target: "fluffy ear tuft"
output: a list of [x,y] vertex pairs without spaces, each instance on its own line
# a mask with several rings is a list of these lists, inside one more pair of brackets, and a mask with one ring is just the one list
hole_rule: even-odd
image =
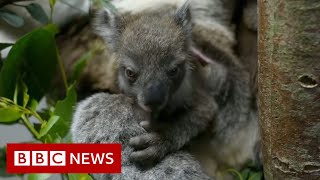
[[117,45],[119,40],[119,37],[121,33],[121,29],[122,23],[120,15],[114,10],[109,8],[105,8],[102,10],[98,11],[94,19],[94,24],[93,24],[96,34],[97,34],[104,39],[107,44],[111,49],[116,50]]
[[179,7],[175,13],[174,18],[174,19],[178,25],[180,25],[188,35],[191,35],[192,27],[191,17],[190,6],[189,7],[190,2],[191,1],[187,0],[183,3],[183,5]]

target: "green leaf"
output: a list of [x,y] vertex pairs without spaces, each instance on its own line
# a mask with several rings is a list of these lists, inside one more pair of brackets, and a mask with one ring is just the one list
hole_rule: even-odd
[[83,55],[78,59],[80,60],[77,60],[73,67],[72,75],[71,78],[70,82],[73,82],[79,79],[81,74],[86,66],[89,60],[92,59],[93,54],[92,54],[91,50],[90,52],[88,52]]
[[30,99],[32,100],[29,100],[28,106],[32,111],[36,111],[36,109],[38,105],[38,101],[34,99]]
[[51,177],[53,174],[29,174],[28,176],[28,180],[45,180]]
[[72,133],[71,135],[70,131],[62,138],[60,143],[72,143]]
[[50,32],[55,35],[59,33],[59,29],[57,25],[53,24],[49,24],[44,27],[42,28]]
[[54,125],[59,119],[59,116],[52,116],[48,121],[47,123],[44,123],[40,131],[40,137],[42,137],[48,133],[48,132]]
[[8,107],[10,106],[4,108],[0,108],[0,122],[3,123],[7,123],[16,121],[20,118],[23,113],[17,109],[13,107]]
[[74,85],[72,85],[68,90],[67,95],[65,99],[57,102],[56,107],[55,105],[54,115],[59,116],[59,120],[54,124],[49,131],[42,139],[43,141],[48,142],[55,142],[57,138],[58,139],[64,138],[67,134],[68,134],[72,118],[73,113],[73,109],[77,101],[77,97]]
[[262,180],[263,179],[263,175],[262,172],[257,172],[250,174],[250,175],[248,179],[249,180]]
[[13,45],[14,44],[8,43],[0,43],[0,51],[4,49]]
[[14,27],[22,27],[24,24],[24,20],[23,18],[19,16],[15,13],[7,9],[1,8],[0,11],[0,18],[2,19],[9,24]]
[[54,5],[55,7],[56,0],[49,0],[49,4],[51,9],[53,9]]
[[32,3],[28,5],[27,4],[26,8],[29,13],[34,19],[43,24],[47,24],[49,20],[47,15],[43,9],[42,6],[36,3]]
[[248,179],[250,171],[250,169],[248,168],[245,169],[241,171],[241,176],[242,176],[244,180]]
[[38,101],[42,98],[45,93],[50,89],[52,81],[55,75],[57,64],[58,57],[57,52],[57,48],[55,43],[54,34],[47,30],[43,28],[39,28],[26,35],[16,42],[9,53],[7,58],[4,62],[3,66],[0,72],[0,96],[5,97],[12,99],[15,87],[15,83],[18,79],[18,77],[23,77],[22,80],[27,85],[29,97]]
[[65,99],[61,101],[58,101],[55,107],[54,114],[57,115],[63,119],[67,122],[71,122],[72,118],[73,110],[74,106],[76,103],[77,97],[74,85],[68,88],[68,90],[67,95]]
[[68,179],[71,180],[93,180],[92,177],[87,174],[68,174]]
[[29,101],[28,88],[25,83],[22,82],[22,86],[23,100],[23,107],[26,107]]
[[7,174],[6,171],[6,148],[4,147],[5,148],[0,148],[0,168],[1,166],[0,171],[0,177],[6,177],[15,176],[12,174]]
[[234,175],[235,175],[236,178],[240,180],[244,180],[242,176],[239,171],[238,171],[235,169],[234,169],[230,168],[232,169],[227,169],[226,172],[230,173]]
[[1,51],[0,54],[0,72],[3,65],[3,61],[1,55]]
[[87,14],[87,12],[86,11],[82,9],[77,7],[77,6],[74,5],[69,3],[70,2],[63,0],[61,0],[59,1],[67,6],[69,6],[69,7],[74,9],[82,13]]

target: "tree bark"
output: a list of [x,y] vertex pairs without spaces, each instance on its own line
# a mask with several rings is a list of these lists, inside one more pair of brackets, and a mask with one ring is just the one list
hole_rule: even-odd
[[259,102],[264,166],[264,172],[266,180],[273,179],[289,179],[320,180],[320,2],[317,0],[259,0],[259,41],[258,45],[259,51]]

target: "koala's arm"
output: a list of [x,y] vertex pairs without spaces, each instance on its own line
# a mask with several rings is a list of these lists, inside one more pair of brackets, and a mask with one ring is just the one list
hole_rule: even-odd
[[133,152],[130,157],[133,161],[138,162],[149,162],[154,163],[160,160],[167,154],[171,152],[174,152],[180,149],[194,137],[196,137],[199,133],[204,132],[211,123],[214,118],[216,112],[217,106],[213,98],[208,96],[208,94],[204,92],[198,92],[196,96],[193,101],[193,107],[191,107],[178,114],[175,114],[168,118],[168,122],[162,122],[150,123],[142,124],[142,126],[149,131],[148,133],[135,137],[130,140],[130,145],[138,151]]
[[132,153],[132,149],[128,144],[130,138],[147,132],[139,125],[138,122],[148,117],[141,111],[133,105],[131,99],[123,95],[112,95],[105,93],[100,93],[95,95],[94,95],[79,103],[75,112],[71,130],[74,143],[122,143],[122,174],[93,174],[94,179],[101,179],[124,180],[139,179],[143,180],[162,179],[174,180],[183,179],[190,179],[208,180],[210,179],[203,171],[199,164],[189,153],[180,151],[167,156],[162,162],[157,164],[156,166],[146,170],[142,170],[130,162],[128,157]]
[[84,100],[78,104],[76,110],[74,114],[73,121],[71,128],[72,137],[74,142],[81,143],[96,143],[111,142],[124,143],[129,136],[135,136],[145,132],[145,130],[139,126],[137,122],[144,118],[142,114],[134,113],[134,107],[131,99],[123,95],[113,95],[106,93],[98,93]]

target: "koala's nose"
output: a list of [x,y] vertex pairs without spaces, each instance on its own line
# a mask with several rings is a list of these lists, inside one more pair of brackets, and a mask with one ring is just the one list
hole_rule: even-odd
[[158,82],[155,82],[151,83],[146,86],[146,90],[144,102],[144,105],[148,107],[153,110],[157,109],[164,104],[164,103],[166,99],[166,89],[164,85],[162,83]]

